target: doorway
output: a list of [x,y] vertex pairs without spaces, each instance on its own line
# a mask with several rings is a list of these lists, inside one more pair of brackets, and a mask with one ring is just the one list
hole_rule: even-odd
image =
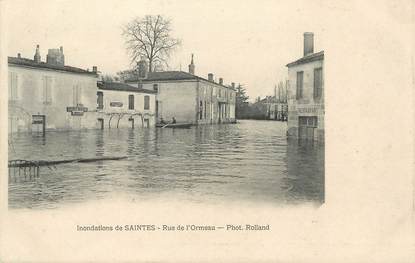
[[299,119],[299,124],[298,131],[299,139],[312,140],[313,140],[315,135],[315,131],[317,127],[317,116],[300,116]]
[[134,119],[135,118],[131,117],[128,119],[131,124],[131,128],[134,129]]
[[99,129],[104,129],[104,119],[100,118],[98,120],[98,125]]
[[32,132],[35,132],[43,134],[41,135],[44,136],[45,136],[46,120],[46,116],[44,115],[32,115]]

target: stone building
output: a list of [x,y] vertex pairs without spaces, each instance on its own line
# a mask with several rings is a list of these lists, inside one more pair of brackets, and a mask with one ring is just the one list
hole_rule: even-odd
[[140,127],[154,127],[155,123],[156,91],[148,90],[131,86],[127,84],[118,82],[98,82],[97,101],[98,105],[97,108],[98,111],[97,115],[98,125],[100,129],[109,128],[122,128],[127,127],[131,128]]
[[311,140],[324,141],[324,55],[324,51],[314,53],[314,34],[307,31],[304,35],[304,57],[287,64],[289,81],[288,108],[288,127],[287,136]]
[[[177,71],[149,72],[145,74],[139,74],[141,78],[133,78],[125,81],[130,85],[156,91],[156,118],[158,123],[162,118],[166,121],[171,121],[173,117],[180,123],[206,124],[227,123],[235,122],[235,112],[236,94],[234,86],[225,86],[222,77],[216,82],[212,73],[208,74],[208,79],[195,75],[195,68],[193,57],[189,66],[189,72]],[[146,63],[142,60],[139,65]]]
[[57,49],[50,49],[47,55],[47,62],[42,62],[38,44],[35,52],[34,59],[29,59],[21,57],[20,53],[15,57],[8,57],[8,121],[9,133],[18,132],[24,132],[52,130],[61,130],[91,128],[95,128],[97,124],[96,117],[96,102],[97,82],[98,76],[97,67],[93,67],[93,71],[85,70],[70,66],[64,64],[63,48]]

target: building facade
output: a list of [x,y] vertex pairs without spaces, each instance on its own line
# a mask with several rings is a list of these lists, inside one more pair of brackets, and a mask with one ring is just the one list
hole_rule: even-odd
[[47,57],[47,62],[42,62],[39,49],[38,45],[33,59],[22,58],[20,54],[16,57],[8,57],[8,128],[9,133],[20,132],[31,132],[35,131],[44,132],[46,130],[67,130],[72,129],[95,128],[97,124],[96,115],[96,95],[97,89],[96,85],[98,77],[97,68],[93,66],[93,71],[84,70],[76,67],[66,66],[64,62],[63,48],[49,50]]
[[140,89],[124,83],[114,82],[98,82],[97,101],[97,115],[98,125],[100,129],[115,128],[119,128],[154,127],[156,122],[155,108],[156,106],[156,92],[151,90]]
[[287,103],[275,97],[269,96],[268,96],[258,102],[259,103],[265,105],[264,110],[264,118],[269,120],[286,121],[287,121],[288,115],[288,107]]
[[289,81],[288,108],[288,127],[287,136],[310,140],[324,141],[324,115],[325,111],[324,106],[324,51],[314,53],[313,33],[304,33],[304,56],[296,61],[287,64]]
[[156,92],[156,122],[163,120],[168,122],[175,118],[178,123],[207,124],[232,123],[235,122],[235,113],[236,93],[234,87],[224,85],[221,77],[218,82],[214,81],[213,74],[209,74],[207,79],[194,75],[195,68],[192,55],[192,60],[189,66],[189,73],[180,71],[151,72],[142,74],[138,74],[142,78],[125,80],[128,84],[148,90],[152,90]]

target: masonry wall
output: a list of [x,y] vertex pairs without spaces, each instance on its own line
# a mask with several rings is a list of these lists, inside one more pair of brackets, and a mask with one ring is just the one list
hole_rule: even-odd
[[[288,68],[289,85],[288,94],[288,128],[287,135],[293,137],[298,137],[299,117],[317,117],[317,131],[314,135],[314,140],[324,141],[324,115],[325,111],[324,106],[324,60],[320,60],[293,66]],[[322,94],[320,98],[316,99],[313,98],[314,82],[314,69],[322,67]],[[298,100],[296,98],[296,90],[297,72],[303,71],[303,98]]]
[[[98,91],[103,93],[103,109],[99,109],[98,112],[97,118],[103,120],[103,129],[116,128],[128,128],[151,127],[155,127],[155,107],[156,103],[155,98],[155,94],[151,94],[125,91],[105,90],[98,89]],[[134,95],[134,109],[129,109],[129,96]],[[145,96],[149,96],[149,109],[144,109],[145,100]]]
[[200,81],[198,92],[198,124],[205,124],[230,123],[235,121],[235,104],[236,96],[235,91],[207,81]]
[[158,84],[158,92],[156,100],[158,101],[158,121],[160,121],[162,117],[165,121],[170,122],[174,116],[178,123],[196,123],[196,107],[197,85],[197,81],[195,80],[193,81],[183,81],[165,82],[161,82],[147,83],[143,84],[143,88],[148,89],[152,89],[154,84]]
[[178,123],[210,124],[221,123],[229,123],[235,121],[235,114],[236,92],[230,89],[208,81],[198,80],[176,80],[174,81],[158,81],[147,82],[143,84],[143,88],[153,90],[154,84],[157,84],[158,92],[156,99],[158,102],[158,122],[162,118],[166,121],[170,122],[173,116]]
[[[39,129],[32,122],[32,115],[38,114],[46,116],[46,130],[62,130],[92,128],[96,128],[96,105],[97,79],[96,75],[81,74],[51,70],[9,65],[8,69],[9,73],[9,99],[8,108],[9,122],[8,120],[9,133],[18,132],[30,132],[34,129]],[[67,111],[67,107],[71,107],[78,106],[74,104],[78,104],[89,109],[81,114],[83,116],[74,116]],[[47,97],[45,96],[44,83],[45,78],[49,80],[50,86]]]

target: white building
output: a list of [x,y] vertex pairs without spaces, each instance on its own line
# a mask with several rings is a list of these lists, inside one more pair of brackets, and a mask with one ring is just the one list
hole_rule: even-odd
[[98,104],[97,108],[98,112],[97,116],[100,129],[109,128],[118,128],[127,127],[131,128],[140,127],[154,127],[155,123],[156,91],[148,90],[131,86],[125,83],[113,82],[98,82],[97,102]]
[[313,33],[308,32],[304,34],[304,56],[296,61],[287,64],[289,81],[288,110],[288,127],[287,136],[312,140],[324,141],[324,55],[324,51],[314,53]]
[[210,73],[207,79],[201,77],[194,74],[195,68],[192,55],[192,60],[189,66],[189,72],[175,71],[151,72],[143,74],[143,78],[138,81],[137,78],[126,80],[128,84],[148,90],[153,90],[157,92],[156,101],[156,114],[158,123],[162,118],[166,121],[171,121],[173,117],[180,123],[206,124],[225,123],[230,123],[235,122],[235,112],[236,94],[234,86],[227,86],[223,84],[223,79],[220,77],[218,82],[214,81],[214,76]]
[[90,128],[96,128],[97,124],[96,115],[96,95],[97,89],[96,85],[98,77],[97,71],[97,67],[93,67],[93,71],[89,71],[74,67],[65,65],[64,61],[63,48],[57,49],[49,49],[47,57],[47,62],[42,62],[39,47],[37,46],[33,60],[21,57],[20,53],[15,57],[8,57],[8,128],[9,133],[38,131],[43,132],[46,130],[64,130]]

